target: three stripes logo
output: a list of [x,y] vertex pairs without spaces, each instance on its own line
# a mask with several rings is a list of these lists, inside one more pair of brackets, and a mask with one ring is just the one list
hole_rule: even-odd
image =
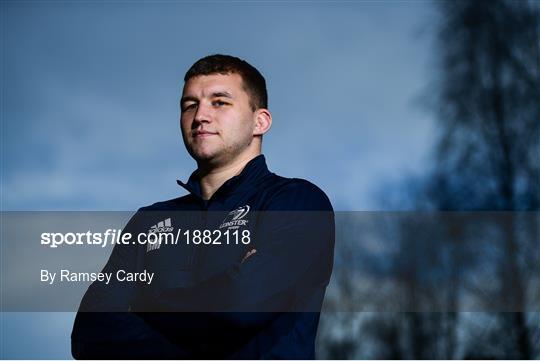
[[157,223],[159,224],[154,225],[149,229],[149,233],[168,232],[172,232],[174,229],[171,224],[171,218],[168,218],[163,221]]
[[[152,226],[148,231],[149,235],[151,233],[168,233],[173,232],[174,228],[171,223],[171,218],[168,218],[164,220],[159,222],[155,225]],[[160,248],[161,244],[160,242],[159,242],[152,243],[148,243],[147,246],[147,252],[158,249]]]

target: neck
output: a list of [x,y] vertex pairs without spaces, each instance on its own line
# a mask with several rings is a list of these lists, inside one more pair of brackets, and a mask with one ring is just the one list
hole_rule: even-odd
[[201,190],[203,199],[207,200],[211,198],[214,193],[228,180],[235,176],[240,174],[248,162],[250,161],[261,153],[249,154],[245,156],[236,158],[232,162],[219,166],[210,167],[199,164],[198,169],[199,173]]

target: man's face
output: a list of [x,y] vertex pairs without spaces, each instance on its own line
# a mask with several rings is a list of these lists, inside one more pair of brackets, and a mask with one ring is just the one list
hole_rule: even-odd
[[181,102],[181,127],[184,143],[191,156],[198,162],[210,164],[225,164],[242,155],[250,146],[253,140],[253,132],[255,124],[255,114],[250,105],[249,97],[244,89],[241,76],[234,73],[226,75],[220,74],[202,75],[189,79],[184,86]]

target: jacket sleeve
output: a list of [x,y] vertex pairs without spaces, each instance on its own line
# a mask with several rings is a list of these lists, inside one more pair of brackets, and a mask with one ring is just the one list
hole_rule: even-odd
[[[158,349],[160,358],[173,358],[178,355],[179,349],[160,334],[147,325],[144,320],[135,313],[128,312],[135,295],[136,289],[133,282],[119,282],[112,276],[111,284],[107,285],[96,281],[90,285],[81,302],[74,324],[71,337],[72,356],[77,359],[127,359],[154,358]],[[138,245],[132,244],[126,245],[116,244],[110,257],[102,272],[115,272],[123,268],[128,272],[133,272],[139,267],[138,252]],[[124,228],[123,233],[137,233],[138,211]]]

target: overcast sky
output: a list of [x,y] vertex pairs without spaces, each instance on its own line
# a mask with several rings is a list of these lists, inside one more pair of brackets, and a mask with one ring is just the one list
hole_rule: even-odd
[[180,137],[178,101],[185,71],[200,57],[214,53],[233,54],[245,59],[259,69],[267,79],[270,109],[275,123],[264,141],[264,150],[271,170],[281,175],[309,179],[325,190],[337,210],[368,210],[377,208],[373,195],[374,189],[424,165],[433,133],[432,116],[422,108],[420,99],[432,73],[430,21],[434,13],[428,2],[290,3],[275,2],[255,3],[130,2],[99,3],[85,2],[74,3],[56,2],[17,2],[4,5],[4,29],[2,81],[5,95],[2,119],[3,209],[56,209],[129,210],[184,194],[174,180],[189,177],[195,165],[185,151]]
[[[420,99],[433,75],[432,22],[434,15],[431,3],[406,1],[381,2],[232,2],[112,2],[19,1],[2,3],[2,176],[2,210],[134,210],[145,205],[186,194],[174,181],[187,178],[196,166],[184,150],[178,126],[178,102],[185,72],[197,58],[217,52],[240,56],[258,68],[267,79],[270,109],[275,122],[264,140],[264,152],[271,170],[285,176],[305,178],[319,185],[329,196],[336,210],[377,210],[375,191],[411,172],[421,172],[426,165],[434,131],[433,116],[422,107]],[[20,314],[3,314],[3,358],[69,358],[69,338],[74,314]]]

